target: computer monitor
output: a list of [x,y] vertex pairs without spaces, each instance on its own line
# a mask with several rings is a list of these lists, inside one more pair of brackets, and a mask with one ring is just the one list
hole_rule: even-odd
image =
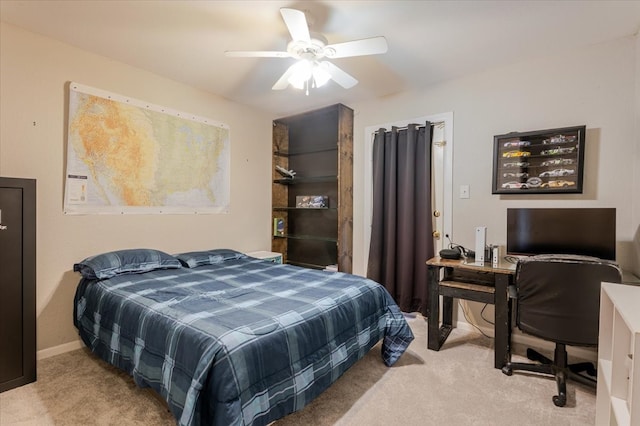
[[507,213],[507,254],[516,255],[557,254],[572,254],[592,256],[615,261],[616,232],[616,208],[508,208]]

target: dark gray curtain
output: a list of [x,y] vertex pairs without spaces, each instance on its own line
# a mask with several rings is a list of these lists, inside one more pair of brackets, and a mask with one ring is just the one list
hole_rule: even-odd
[[427,268],[425,262],[434,255],[434,247],[432,238],[431,199],[432,190],[431,165],[431,145],[433,129],[428,121],[425,126],[409,125],[407,129],[399,129],[394,127],[389,131],[381,128],[376,135],[373,146],[373,212],[371,237],[367,276],[385,286],[403,312],[419,312],[427,316]]

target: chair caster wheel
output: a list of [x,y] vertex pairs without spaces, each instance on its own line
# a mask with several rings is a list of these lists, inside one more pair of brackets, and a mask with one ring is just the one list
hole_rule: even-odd
[[560,407],[564,407],[566,403],[566,396],[564,395],[554,395],[552,399],[555,406]]
[[509,366],[503,366],[501,370],[503,373],[504,374],[508,376],[512,376],[513,372],[513,369]]

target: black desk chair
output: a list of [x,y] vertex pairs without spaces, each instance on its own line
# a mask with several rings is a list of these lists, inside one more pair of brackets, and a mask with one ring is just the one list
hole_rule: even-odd
[[[527,357],[538,364],[508,362],[502,369],[503,373],[510,376],[515,370],[521,370],[551,375],[555,377],[557,383],[558,395],[553,396],[553,404],[560,407],[566,405],[566,380],[571,379],[584,384],[595,387],[596,383],[596,370],[592,363],[567,364],[566,346],[597,346],[599,330],[599,310],[601,282],[621,282],[621,271],[615,263],[592,257],[568,255],[540,255],[522,259],[518,263],[515,276],[516,322],[519,329],[527,333],[555,343],[554,360],[549,359],[533,349],[527,349]],[[585,371],[593,378],[580,374]]]

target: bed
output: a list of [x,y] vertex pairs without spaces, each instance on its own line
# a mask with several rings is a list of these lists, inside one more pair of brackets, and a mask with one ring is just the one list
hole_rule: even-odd
[[302,408],[326,389],[382,339],[381,359],[388,366],[394,365],[413,339],[413,335],[402,313],[384,288],[371,280],[345,273],[313,270],[256,259],[232,250],[220,249],[171,255],[152,249],[130,249],[96,255],[74,265],[74,270],[82,274],[74,300],[74,323],[82,340],[91,351],[107,362],[129,373],[138,386],[152,388],[164,399],[179,425],[264,425]]

